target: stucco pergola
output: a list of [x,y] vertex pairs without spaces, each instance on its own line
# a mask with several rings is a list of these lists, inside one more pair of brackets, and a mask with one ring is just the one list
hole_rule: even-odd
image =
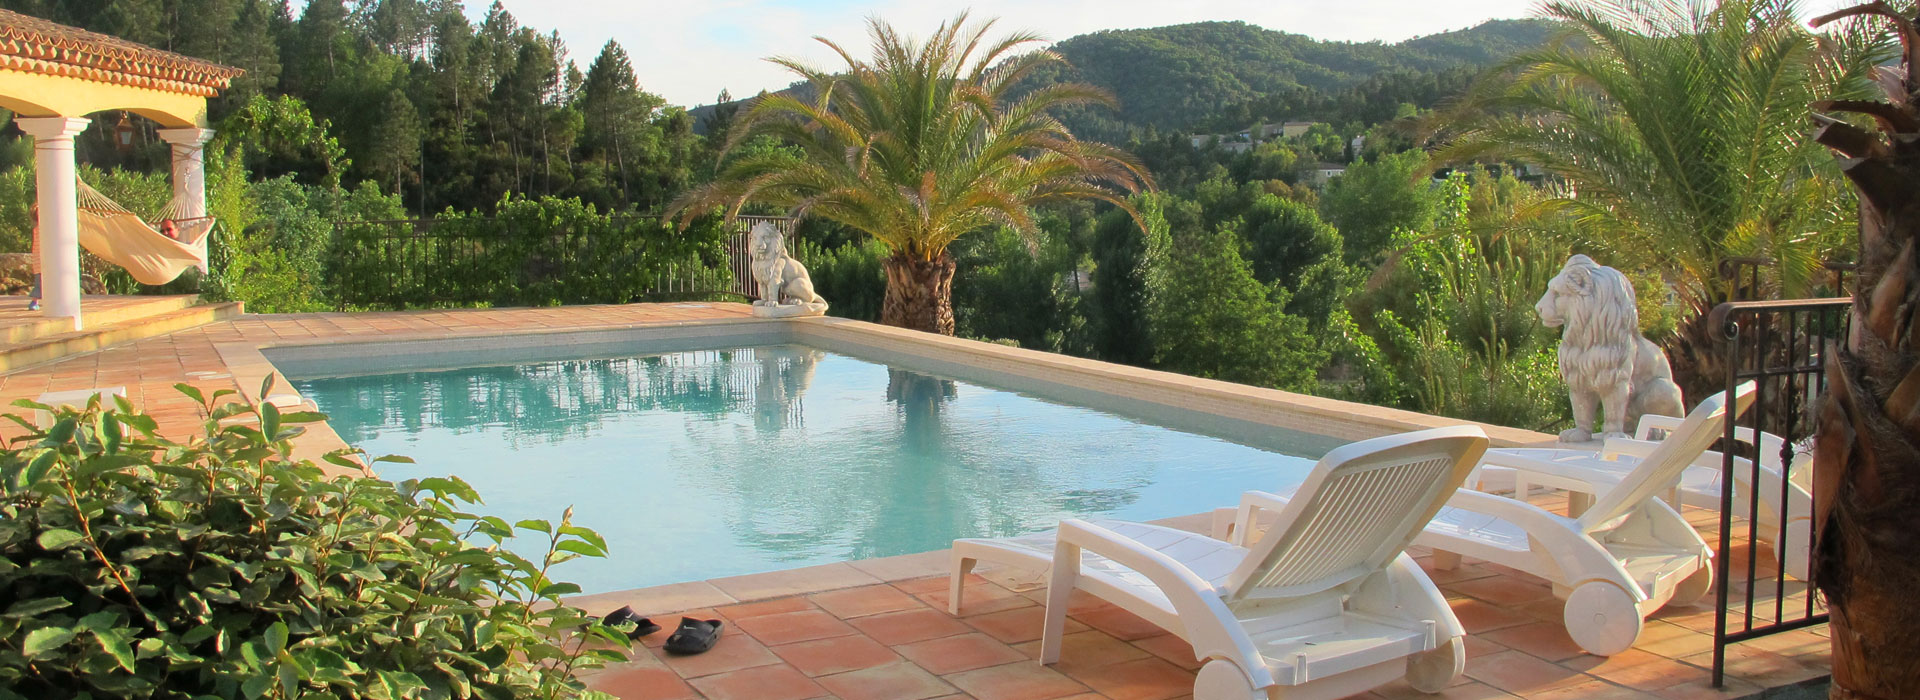
[[202,147],[214,134],[208,127],[207,98],[217,96],[241,70],[13,12],[0,9],[0,107],[16,113],[15,123],[34,140],[43,313],[49,317],[70,317],[77,331],[81,326],[74,139],[90,122],[86,115],[109,110],[123,110],[144,116],[166,127],[157,133],[172,146],[172,180],[180,219],[206,215]]

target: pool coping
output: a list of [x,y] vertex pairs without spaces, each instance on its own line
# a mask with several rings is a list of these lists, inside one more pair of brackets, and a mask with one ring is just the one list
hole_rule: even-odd
[[[1550,444],[1557,438],[1537,432],[1222,381],[830,317],[798,319],[733,318],[661,322],[556,330],[548,328],[497,330],[474,334],[435,332],[395,333],[361,339],[287,339],[215,343],[215,347],[245,399],[259,403],[258,387],[269,375],[275,379],[275,393],[299,393],[265,354],[270,350],[396,346],[383,355],[405,355],[405,347],[485,344],[487,340],[566,336],[568,341],[539,343],[542,347],[612,342],[642,334],[657,340],[663,330],[684,338],[750,337],[785,333],[795,340],[829,350],[904,355],[920,360],[994,372],[1032,382],[1099,394],[1115,399],[1348,440],[1358,440],[1412,430],[1464,424],[1480,425],[1498,447]],[[946,574],[950,549],[596,593],[569,598],[571,604],[592,608],[628,605],[643,614],[656,614],[814,593]],[[352,473],[316,459],[324,453],[351,448],[327,423],[318,423],[296,441],[296,458],[312,458],[334,474]],[[1202,515],[1188,515],[1154,522],[1191,523]]]

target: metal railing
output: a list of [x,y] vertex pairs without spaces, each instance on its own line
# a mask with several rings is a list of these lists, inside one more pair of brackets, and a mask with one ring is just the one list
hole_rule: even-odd
[[[1811,448],[1819,402],[1826,389],[1825,360],[1843,346],[1851,314],[1851,298],[1728,302],[1713,309],[1707,322],[1724,340],[1728,391],[1748,380],[1757,383],[1755,403],[1744,415],[1728,421],[1723,442],[1718,546],[1712,682],[1718,688],[1724,681],[1726,649],[1729,645],[1826,622],[1829,617],[1806,578],[1813,553]],[[1736,534],[1745,539],[1744,565],[1735,567]],[[1762,566],[1762,558],[1770,549],[1773,566]]]
[[771,222],[790,238],[794,233],[791,218],[737,216],[726,239],[720,259],[710,260],[660,234],[658,218],[642,216],[618,216],[598,221],[587,231],[560,226],[544,231],[516,230],[492,219],[468,219],[446,222],[429,219],[344,221],[334,223],[334,248],[326,275],[338,308],[409,308],[476,305],[519,306],[634,302],[651,299],[716,296],[758,297],[751,273],[750,228],[761,221]]

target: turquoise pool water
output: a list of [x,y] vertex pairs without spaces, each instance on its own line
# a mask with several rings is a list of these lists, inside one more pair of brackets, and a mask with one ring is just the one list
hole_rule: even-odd
[[568,562],[555,575],[597,592],[943,549],[954,538],[1022,534],[1046,529],[1065,517],[1164,518],[1233,504],[1245,489],[1284,490],[1300,483],[1312,460],[1040,398],[795,345],[774,346],[294,381],[300,391],[319,405],[344,440],[372,454],[407,454],[418,463],[378,465],[387,479],[456,474],[476,487],[487,503],[482,511],[504,517],[556,519],[571,504],[577,523],[597,530],[610,542],[611,557]]

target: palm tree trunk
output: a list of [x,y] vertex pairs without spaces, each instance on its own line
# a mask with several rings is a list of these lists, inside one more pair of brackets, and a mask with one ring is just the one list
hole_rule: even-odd
[[1914,586],[1920,575],[1920,477],[1920,341],[1920,259],[1915,256],[1920,223],[1920,76],[1912,75],[1920,45],[1910,20],[1875,2],[1815,19],[1815,26],[1844,16],[1866,14],[1891,18],[1903,33],[1907,76],[1889,92],[1894,102],[1846,102],[1815,105],[1817,109],[1873,114],[1880,134],[1829,119],[1814,138],[1841,154],[1842,170],[1860,193],[1860,258],[1853,305],[1852,327],[1844,349],[1827,361],[1830,388],[1820,412],[1814,466],[1815,582],[1831,609],[1833,699],[1920,698],[1920,607],[1914,606]]
[[1665,347],[1675,381],[1681,388],[1689,406],[1726,388],[1726,377],[1731,368],[1726,367],[1724,344],[1716,338],[1709,322],[1709,314],[1704,311],[1696,311],[1680,323]]
[[951,336],[956,332],[950,297],[956,264],[950,255],[943,251],[932,261],[923,261],[898,252],[883,260],[887,283],[880,319],[882,324]]

